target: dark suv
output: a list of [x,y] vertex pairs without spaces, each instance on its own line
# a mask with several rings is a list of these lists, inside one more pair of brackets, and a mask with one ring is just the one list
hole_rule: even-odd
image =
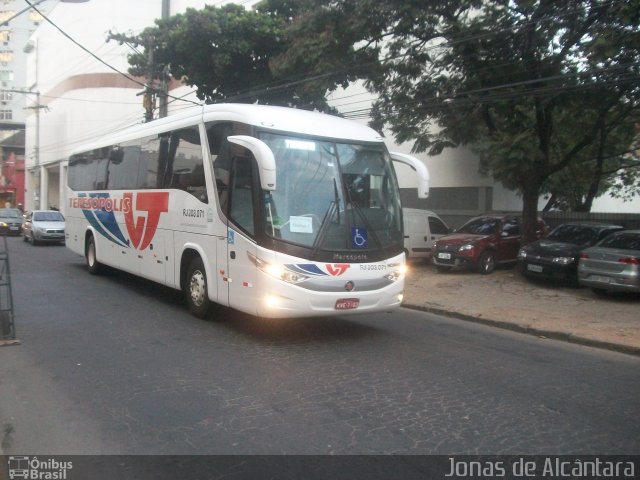
[[[470,220],[452,234],[441,237],[434,243],[433,260],[439,271],[446,271],[452,269],[474,269],[483,274],[488,274],[492,272],[497,264],[516,262],[521,242],[520,218],[509,215],[484,215]],[[543,221],[538,219],[538,232],[539,238],[546,233],[546,227]]]

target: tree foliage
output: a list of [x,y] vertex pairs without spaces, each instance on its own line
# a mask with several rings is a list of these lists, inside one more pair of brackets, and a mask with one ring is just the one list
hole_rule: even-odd
[[196,97],[208,103],[227,101],[285,105],[289,106],[304,105],[310,108],[328,109],[324,92],[314,86],[302,83],[282,85],[274,76],[269,65],[271,59],[285,52],[289,46],[286,28],[298,11],[305,6],[305,0],[267,0],[254,10],[247,10],[242,5],[230,4],[219,7],[210,4],[199,10],[190,8],[183,13],[165,19],[157,20],[155,26],[145,29],[138,37],[139,43],[145,46],[145,51],[129,55],[130,73],[149,77],[149,59],[153,58],[153,77],[159,78],[165,66],[173,78],[196,88]]
[[[613,0],[391,0],[380,2],[371,0],[316,1],[314,10],[298,17],[288,28],[297,39],[274,64],[279,75],[303,71],[312,76],[327,70],[360,77],[378,97],[371,113],[375,127],[388,127],[398,142],[414,141],[414,151],[436,154],[449,147],[468,145],[480,156],[482,171],[522,194],[525,239],[533,239],[539,195],[551,189],[552,181],[571,168],[582,172],[597,165],[599,160],[628,147],[630,126],[636,121],[640,100],[640,62],[639,3]],[[345,58],[334,54],[339,51],[350,52]],[[309,57],[308,46],[313,45],[315,53]]]

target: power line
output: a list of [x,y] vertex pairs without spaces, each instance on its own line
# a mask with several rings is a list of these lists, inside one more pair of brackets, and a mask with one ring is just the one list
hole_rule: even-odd
[[[113,71],[128,79],[132,82],[145,88],[155,89],[152,85],[147,85],[139,81],[133,77],[119,70],[106,62],[85,47],[74,39],[56,24],[35,7],[29,0],[24,0],[28,4],[50,24],[64,36],[77,46],[104,65]],[[202,104],[186,99],[180,99],[180,100],[191,103],[195,105],[200,105]],[[173,98],[170,94],[166,96]]]
[[146,87],[146,85],[136,79],[107,63],[74,39],[56,24],[35,7],[29,0],[24,0],[28,4],[38,13],[50,24],[64,36],[77,46],[87,53],[92,57],[110,69],[126,78],[132,82],[137,84],[143,87]]

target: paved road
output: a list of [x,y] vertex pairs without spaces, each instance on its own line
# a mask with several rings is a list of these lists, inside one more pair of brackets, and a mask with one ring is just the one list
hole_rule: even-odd
[[118,272],[96,277],[86,273],[82,258],[59,246],[31,247],[17,238],[8,239],[19,345],[0,348],[0,438],[6,453],[25,454],[428,454],[576,454],[634,454],[640,450],[640,358],[527,336],[404,309],[397,313],[345,318],[293,320],[260,320],[233,314],[217,322],[197,320],[188,314],[178,293]]

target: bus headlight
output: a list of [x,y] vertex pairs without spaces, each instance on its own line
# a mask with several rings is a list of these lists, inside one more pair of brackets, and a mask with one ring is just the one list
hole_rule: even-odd
[[394,282],[405,276],[408,270],[407,263],[402,263],[400,264],[389,264],[388,266],[391,270],[391,272],[384,276],[388,279],[393,282]]
[[267,295],[264,300],[265,301],[265,305],[270,308],[275,308],[279,306],[281,302],[279,297],[274,295]]
[[299,272],[292,271],[283,266],[269,263],[251,254],[248,254],[253,263],[257,266],[258,269],[270,276],[289,283],[295,284],[300,283],[308,279],[309,277]]

